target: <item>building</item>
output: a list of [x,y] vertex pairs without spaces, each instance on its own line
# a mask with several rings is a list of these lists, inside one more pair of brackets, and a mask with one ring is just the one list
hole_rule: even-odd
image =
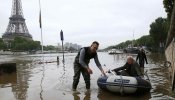
[[10,41],[14,40],[15,37],[21,37],[27,39],[32,40],[32,36],[29,32],[27,28],[27,25],[26,25],[22,10],[22,7],[21,0],[13,0],[11,15],[9,19],[9,22],[6,30],[4,34],[3,32],[2,38],[5,43],[9,43]]

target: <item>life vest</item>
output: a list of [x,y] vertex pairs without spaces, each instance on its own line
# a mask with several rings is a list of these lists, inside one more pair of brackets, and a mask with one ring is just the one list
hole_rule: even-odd
[[79,61],[80,51],[84,48],[85,50],[84,62],[88,65],[90,61],[90,59],[94,58],[97,54],[96,52],[94,53],[90,52],[90,47],[83,47],[83,48],[80,49],[75,59],[75,62],[73,63],[79,63]]

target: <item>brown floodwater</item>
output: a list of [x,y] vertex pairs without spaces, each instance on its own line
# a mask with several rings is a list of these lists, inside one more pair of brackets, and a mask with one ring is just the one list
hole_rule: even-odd
[[[175,99],[175,94],[171,90],[171,83],[169,77],[169,73],[167,68],[163,67],[163,63],[165,60],[165,56],[160,54],[155,54],[147,55],[148,61],[149,64],[145,65],[145,70],[148,70],[148,75],[151,81],[152,87],[151,92],[139,96],[135,95],[122,95],[110,93],[106,91],[100,90],[97,85],[97,80],[100,75],[101,74],[99,70],[96,66],[93,60],[91,61],[90,66],[94,72],[91,76],[91,89],[90,93],[86,93],[85,84],[82,75],[81,76],[80,81],[78,85],[78,91],[82,94],[72,95],[71,89],[73,78],[73,63],[76,53],[65,53],[65,65],[62,64],[62,54],[52,54],[20,55],[0,55],[0,62],[17,62],[17,72],[10,74],[4,74],[0,76],[0,100],[118,100],[116,99],[123,100],[138,100],[161,99]],[[105,70],[112,69],[121,66],[125,63],[127,54],[111,55],[105,53],[99,52],[98,54],[100,62]],[[60,59],[59,66],[56,61],[58,55]],[[39,63],[43,61],[45,63]],[[137,55],[132,55],[135,57]]]

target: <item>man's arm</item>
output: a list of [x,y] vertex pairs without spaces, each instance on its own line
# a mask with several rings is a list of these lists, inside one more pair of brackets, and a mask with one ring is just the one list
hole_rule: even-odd
[[98,55],[97,54],[94,58],[94,60],[97,66],[101,71],[102,69],[102,67],[98,59]]
[[105,73],[98,59],[98,55],[97,54],[94,58],[94,60],[97,66],[101,71],[104,76],[105,74]]
[[85,53],[85,49],[84,48],[80,50],[79,60],[79,64],[80,63],[82,67],[87,68],[88,68],[88,66],[84,61]]
[[136,59],[136,63],[139,57],[139,53],[138,52]]
[[146,64],[148,64],[146,54],[144,52],[144,58],[146,62]]
[[125,65],[118,68],[113,69],[112,71],[113,71],[117,72],[121,70],[126,69],[127,65],[126,66],[127,62]]

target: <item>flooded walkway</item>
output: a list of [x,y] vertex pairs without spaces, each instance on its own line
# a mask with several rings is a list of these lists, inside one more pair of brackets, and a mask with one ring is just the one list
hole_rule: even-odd
[[[175,99],[175,94],[171,90],[171,84],[169,78],[169,73],[167,68],[164,68],[163,63],[165,60],[165,56],[158,54],[153,54],[147,56],[149,64],[145,65],[147,71],[148,69],[148,74],[150,78],[151,82],[153,88],[150,93],[145,94],[140,96],[132,95],[127,96],[125,95],[123,96],[110,93],[100,90],[97,85],[97,80],[100,75],[101,74],[99,70],[96,66],[93,60],[91,61],[90,65],[94,73],[91,76],[91,92],[87,94],[85,89],[85,85],[82,75],[78,86],[78,90],[82,93],[77,95],[72,95],[71,90],[72,83],[73,79],[72,78],[74,73],[73,70],[73,63],[76,53],[66,53],[65,58],[65,66],[61,62],[62,58],[62,54],[54,54],[34,55],[22,55],[18,56],[8,55],[0,55],[0,62],[8,61],[17,62],[17,73],[13,73],[12,75],[6,75],[0,76],[0,100],[117,100],[115,99],[124,100],[138,100],[161,99]],[[99,59],[105,70],[111,69],[122,66],[125,63],[127,55],[110,55],[107,53],[98,53]],[[60,63],[58,66],[56,60],[58,55],[60,58]],[[44,60],[45,63],[39,63]]]

